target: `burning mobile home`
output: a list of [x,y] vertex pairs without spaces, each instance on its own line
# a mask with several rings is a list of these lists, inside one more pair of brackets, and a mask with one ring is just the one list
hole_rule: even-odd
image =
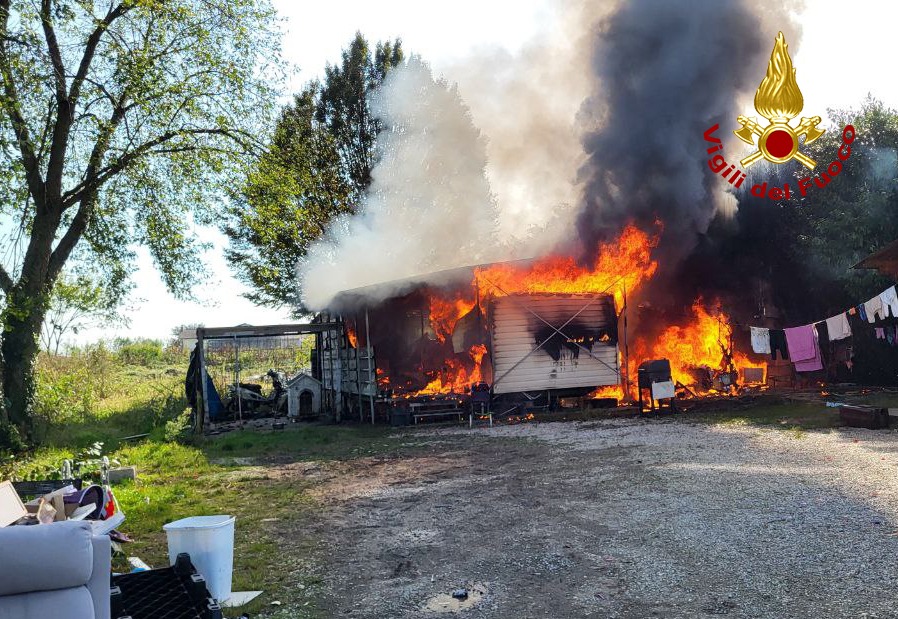
[[[559,256],[454,269],[404,282],[392,282],[346,291],[338,295],[318,319],[343,324],[342,330],[320,334],[318,350],[321,379],[326,389],[341,392],[342,410],[357,409],[360,416],[375,415],[375,401],[460,403],[468,399],[524,400],[550,404],[561,397],[593,395],[625,400],[636,394],[635,367],[644,361],[660,357],[670,359],[674,379],[693,393],[727,389],[736,379],[713,382],[713,374],[735,372],[732,333],[726,315],[712,313],[698,301],[689,316],[666,324],[661,319],[640,319],[651,307],[628,312],[628,302],[652,276],[658,266],[650,255],[658,237],[628,225],[616,241],[599,245],[592,267],[584,267],[571,258]],[[627,321],[641,326],[631,333]],[[742,366],[751,365],[746,358],[738,358]]]

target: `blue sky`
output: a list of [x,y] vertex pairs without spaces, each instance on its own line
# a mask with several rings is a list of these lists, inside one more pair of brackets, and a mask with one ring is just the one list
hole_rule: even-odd
[[[272,0],[284,20],[284,58],[296,68],[289,91],[322,73],[326,63],[338,61],[340,52],[358,29],[371,41],[402,37],[406,50],[420,54],[451,81],[459,62],[480,50],[499,47],[513,53],[553,19],[552,3],[542,0],[456,0],[451,3],[399,1],[332,0],[324,3],[295,0]],[[898,107],[898,81],[892,79],[885,67],[898,53],[898,40],[893,31],[898,11],[890,2],[851,2],[852,13],[847,15],[844,2],[814,0],[798,15],[804,33],[800,43],[790,45],[807,109],[822,114],[826,108],[856,106],[869,91],[893,107]],[[213,245],[204,258],[211,275],[209,282],[195,291],[198,302],[176,301],[165,289],[145,251],[140,250],[134,280],[136,287],[128,312],[130,328],[94,328],[79,335],[79,341],[122,335],[166,338],[174,325],[201,322],[211,327],[244,323],[267,324],[288,321],[288,313],[255,306],[241,296],[245,288],[233,278],[223,256],[224,238],[216,230],[202,229],[196,232]],[[723,69],[737,59],[720,59]]]

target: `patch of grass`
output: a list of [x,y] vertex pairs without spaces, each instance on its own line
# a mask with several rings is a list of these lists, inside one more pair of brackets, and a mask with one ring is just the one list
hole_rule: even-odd
[[836,409],[827,408],[821,404],[810,402],[779,402],[760,404],[752,407],[686,415],[685,420],[729,426],[771,426],[796,432],[804,430],[837,427],[840,423]]
[[[155,567],[167,565],[167,541],[162,525],[187,516],[225,514],[236,516],[233,590],[262,590],[266,593],[243,609],[229,610],[228,617],[242,612],[311,619],[323,617],[315,601],[323,583],[318,562],[320,534],[308,526],[320,508],[310,491],[319,478],[273,472],[259,463],[284,463],[296,461],[338,461],[404,449],[406,444],[392,437],[388,427],[291,424],[283,431],[242,431],[179,445],[181,416],[186,407],[183,385],[187,355],[161,349],[159,343],[139,341],[92,345],[63,356],[42,355],[38,361],[37,426],[41,446],[31,453],[0,462],[0,479],[57,479],[63,459],[72,459],[85,447],[102,441],[104,453],[121,464],[136,466],[138,478],[113,487],[126,519],[121,529],[135,540],[123,550]],[[115,557],[114,566],[118,572],[131,569],[124,557]],[[259,359],[254,366],[279,367],[270,358]],[[122,438],[149,433],[148,437],[137,442]],[[269,606],[274,599],[283,603],[280,607]]]
[[826,398],[831,401],[844,401],[851,404],[859,404],[889,408],[898,408],[898,394],[894,393],[875,392],[858,396],[841,396],[838,394],[832,394]]
[[274,460],[288,458],[293,461],[342,459],[375,455],[396,447],[396,439],[390,438],[391,429],[387,427],[366,425],[352,426],[341,426],[306,424],[287,425],[286,430],[262,432],[249,430],[235,431],[207,440],[203,448],[210,458],[221,459],[232,457],[253,457]]
[[[313,560],[318,540],[304,528],[319,506],[308,491],[317,483],[313,479],[272,477],[265,468],[250,461],[255,459],[337,461],[398,449],[402,444],[391,437],[389,428],[303,425],[289,427],[283,431],[256,432],[248,431],[233,432],[198,446],[152,441],[120,449],[113,455],[124,464],[137,466],[139,479],[116,486],[116,495],[127,518],[122,528],[136,539],[126,550],[154,566],[164,565],[167,560],[167,542],[161,525],[186,516],[224,514],[236,516],[234,579],[233,590],[264,590],[265,594],[239,611],[255,615],[276,599],[292,612],[291,617],[316,617],[318,612],[313,600],[322,583]],[[285,532],[292,532],[289,539],[284,539]]]
[[793,426],[787,430],[787,434],[794,440],[799,440],[805,437],[806,433],[802,428],[797,426]]
[[35,429],[39,444],[48,446],[80,448],[98,441],[113,445],[118,439],[152,431],[179,415],[186,406],[183,383],[187,365],[187,355],[179,352],[162,350],[161,343],[148,341],[120,341],[112,344],[101,342],[70,351],[67,355],[39,354],[36,367]]

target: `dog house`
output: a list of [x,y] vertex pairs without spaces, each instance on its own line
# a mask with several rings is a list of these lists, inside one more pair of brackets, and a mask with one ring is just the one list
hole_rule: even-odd
[[301,418],[317,417],[321,412],[321,398],[322,386],[320,381],[305,373],[301,373],[287,382],[288,406],[288,417]]

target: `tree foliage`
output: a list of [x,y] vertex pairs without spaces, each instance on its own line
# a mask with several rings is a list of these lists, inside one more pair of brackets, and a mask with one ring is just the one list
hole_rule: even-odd
[[0,403],[0,424],[9,423],[27,434],[38,335],[57,278],[73,254],[89,261],[102,275],[107,289],[119,293],[126,288],[137,242],[147,246],[169,290],[184,297],[196,275],[199,245],[191,234],[192,225],[217,222],[223,188],[232,186],[243,168],[249,165],[276,95],[271,86],[278,74],[278,40],[273,9],[263,0],[0,0],[0,211],[0,217],[16,242],[0,264],[0,288],[3,292],[1,359],[3,399]]
[[372,51],[362,34],[357,34],[343,53],[340,64],[327,66],[323,82],[311,82],[281,111],[270,147],[236,193],[225,230],[230,241],[227,256],[238,277],[250,287],[247,297],[255,303],[277,307],[299,308],[295,265],[314,241],[323,236],[334,217],[355,212],[371,179],[376,139],[380,124],[370,111],[369,97],[382,82],[389,70],[403,61],[401,41],[378,43]]
[[63,274],[55,282],[40,336],[42,348],[51,354],[58,354],[67,336],[76,335],[84,329],[104,324],[124,322],[124,318],[118,313],[119,304],[117,296],[106,288],[103,281],[96,280],[87,275],[69,275]]

